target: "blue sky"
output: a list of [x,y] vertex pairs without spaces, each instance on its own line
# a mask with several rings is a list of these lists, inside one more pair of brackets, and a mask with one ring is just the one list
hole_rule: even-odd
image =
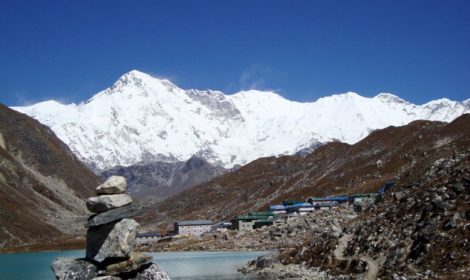
[[10,105],[23,105],[53,98],[67,103],[83,101],[110,85],[122,74],[133,69],[168,78],[182,88],[217,89],[229,93],[251,88],[275,90],[287,98],[300,101],[312,101],[322,96],[349,91],[354,91],[366,96],[373,96],[380,92],[392,92],[417,104],[442,97],[458,100],[470,99],[470,1],[411,0],[403,1],[276,1],[272,0],[182,1],[121,1],[117,0],[43,1],[0,0],[0,102]]

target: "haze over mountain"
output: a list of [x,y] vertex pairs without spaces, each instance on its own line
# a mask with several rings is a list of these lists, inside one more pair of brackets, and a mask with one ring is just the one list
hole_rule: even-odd
[[228,168],[238,164],[242,165],[261,157],[284,154],[293,154],[300,150],[333,141],[339,141],[352,144],[366,137],[371,131],[393,125],[403,125],[417,119],[451,121],[466,112],[470,112],[470,99],[462,102],[440,99],[421,105],[412,104],[392,94],[382,93],[372,98],[366,98],[352,92],[325,97],[309,103],[303,103],[290,101],[275,93],[256,90],[243,91],[230,95],[214,90],[184,90],[167,80],[159,79],[138,71],[133,70],[120,77],[111,87],[100,92],[84,103],[64,105],[52,100],[30,106],[13,108],[38,120],[52,129],[71,149],[78,157],[90,166],[100,170],[107,169],[117,166],[127,166],[158,161],[185,161],[195,155],[215,164]]

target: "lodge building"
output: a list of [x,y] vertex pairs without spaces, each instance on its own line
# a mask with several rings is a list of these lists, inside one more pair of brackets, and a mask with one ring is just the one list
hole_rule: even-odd
[[176,235],[183,235],[198,236],[211,231],[213,224],[213,222],[209,220],[193,220],[189,221],[179,221],[175,222],[174,226],[174,230]]

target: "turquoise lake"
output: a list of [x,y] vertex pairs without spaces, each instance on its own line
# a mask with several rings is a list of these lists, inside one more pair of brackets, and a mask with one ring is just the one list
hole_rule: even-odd
[[[222,279],[226,280],[237,279],[252,279],[238,272],[237,269],[256,257],[268,253],[266,252],[165,252],[163,253],[151,253],[156,263],[162,268],[168,272],[172,279],[180,280],[185,279]],[[84,251],[63,251],[59,252],[24,253],[6,254],[0,254],[0,280],[40,280],[55,279],[50,267],[51,262],[56,258],[60,256],[70,256],[78,258],[83,257],[85,253]]]

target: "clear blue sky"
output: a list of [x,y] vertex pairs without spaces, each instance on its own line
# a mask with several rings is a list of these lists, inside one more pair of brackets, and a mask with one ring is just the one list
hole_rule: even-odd
[[436,0],[376,1],[275,1],[271,0],[183,1],[122,1],[114,0],[46,1],[0,0],[0,102],[10,105],[18,105],[50,99],[66,102],[79,102],[108,87],[122,74],[133,69],[169,78],[182,88],[217,89],[230,93],[249,88],[274,89],[291,100],[312,101],[321,96],[348,91],[354,91],[366,96],[373,96],[380,92],[392,92],[410,101],[421,104],[432,99],[443,97],[458,100],[470,99],[470,1]]

